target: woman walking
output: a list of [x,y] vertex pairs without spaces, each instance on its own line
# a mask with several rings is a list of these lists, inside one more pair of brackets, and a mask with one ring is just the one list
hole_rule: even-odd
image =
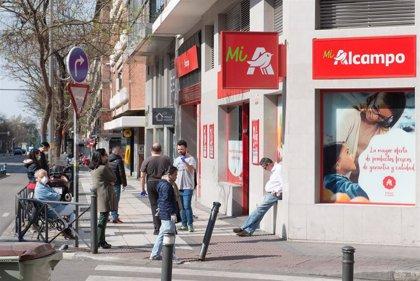
[[98,225],[98,246],[104,249],[108,249],[112,246],[105,241],[105,232],[107,221],[110,211],[116,210],[116,200],[114,190],[114,185],[116,178],[114,174],[108,165],[108,156],[104,148],[100,148],[93,153],[90,165],[93,186],[92,191],[97,193],[97,200],[98,210],[100,213]]

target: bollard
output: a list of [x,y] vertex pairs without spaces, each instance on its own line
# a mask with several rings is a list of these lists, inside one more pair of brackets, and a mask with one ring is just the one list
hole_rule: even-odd
[[213,202],[213,206],[210,215],[205,234],[203,240],[202,246],[200,252],[199,259],[200,261],[204,261],[208,248],[217,217],[221,204],[218,202]]
[[171,281],[172,279],[172,266],[174,249],[175,239],[175,234],[171,233],[165,233],[163,239],[163,245],[162,260],[161,277],[161,281]]
[[342,281],[353,281],[354,267],[354,256],[355,248],[354,248],[350,246],[344,246],[342,249],[343,258],[342,259]]
[[90,215],[91,223],[91,253],[93,254],[97,254],[98,252],[98,245],[97,226],[97,195],[96,191],[93,191],[91,197]]

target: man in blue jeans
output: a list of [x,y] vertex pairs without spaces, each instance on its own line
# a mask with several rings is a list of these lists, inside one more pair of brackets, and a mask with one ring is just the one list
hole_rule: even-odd
[[193,193],[195,186],[195,176],[196,162],[193,156],[187,153],[187,143],[184,139],[177,142],[177,149],[179,156],[174,161],[174,165],[178,170],[178,175],[176,183],[179,188],[182,205],[181,216],[182,221],[182,225],[178,230],[187,230],[190,232],[194,232],[193,223],[193,215],[191,206],[191,202]]
[[127,182],[123,160],[120,154],[122,149],[117,145],[112,148],[112,153],[108,156],[109,165],[116,177],[116,180],[114,186],[114,190],[116,197],[116,210],[112,211],[111,213],[112,223],[123,223],[123,221],[119,219],[118,207],[120,199],[121,193],[121,185],[124,189],[127,185]]
[[261,221],[268,210],[277,203],[277,201],[282,199],[282,195],[283,181],[282,173],[281,158],[279,163],[275,163],[269,158],[263,158],[260,160],[260,164],[264,170],[270,171],[271,174],[269,179],[265,186],[265,190],[267,193],[264,198],[262,204],[257,207],[257,209],[252,212],[247,219],[240,228],[234,228],[233,230],[237,235],[242,237],[247,236],[251,236],[255,230],[259,227]]

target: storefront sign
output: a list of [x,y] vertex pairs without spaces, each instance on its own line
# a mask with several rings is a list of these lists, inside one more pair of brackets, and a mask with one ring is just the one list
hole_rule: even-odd
[[[321,167],[323,167],[323,183],[321,189],[321,202],[330,203],[395,204],[404,205],[414,205],[416,201],[416,185],[415,102],[415,96],[413,91],[394,91],[384,90],[369,93],[363,92],[331,92],[322,93],[323,119],[323,150]],[[376,127],[373,133],[371,129],[373,123]]]
[[203,158],[207,158],[207,125],[203,125],[203,147],[202,145],[203,149]]
[[189,49],[176,58],[175,60],[177,72],[178,77],[181,77],[195,70],[199,67],[198,61],[197,46],[195,45]]
[[255,165],[259,165],[259,120],[252,120],[252,163]]
[[416,35],[409,35],[407,36],[392,36],[374,37],[352,38],[318,39],[313,39],[313,79],[332,79],[361,78],[398,77],[416,77]]
[[222,32],[222,87],[233,89],[278,89],[279,79],[279,75],[278,58],[279,54],[278,33],[274,32]]
[[210,124],[209,127],[209,157],[210,159],[214,159],[214,124]]
[[174,124],[175,116],[175,112],[174,108],[153,108],[152,111],[152,125],[172,125]]

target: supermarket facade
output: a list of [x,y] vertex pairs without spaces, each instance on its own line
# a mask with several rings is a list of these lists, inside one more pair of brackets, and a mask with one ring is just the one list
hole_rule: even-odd
[[[260,0],[225,1],[219,0],[153,1],[152,9],[160,10],[150,25],[150,39],[136,49],[136,55],[146,56],[146,88],[145,157],[154,141],[162,142],[166,154],[175,156],[174,145],[179,138],[187,140],[190,152],[199,160],[197,200],[208,207],[216,200],[222,203],[221,212],[234,216],[246,215],[253,211],[264,196],[264,184],[270,175],[258,165],[261,156],[277,160],[281,153],[285,181],[282,200],[261,221],[261,229],[291,240],[300,240],[405,245],[420,245],[420,196],[416,165],[418,150],[416,146],[417,96],[416,89],[420,82],[417,72],[420,62],[418,58],[420,30],[415,25],[419,22],[420,8],[413,0],[402,1]],[[345,170],[342,152],[347,149],[355,167]],[[160,122],[164,114],[168,115],[168,123]]]

